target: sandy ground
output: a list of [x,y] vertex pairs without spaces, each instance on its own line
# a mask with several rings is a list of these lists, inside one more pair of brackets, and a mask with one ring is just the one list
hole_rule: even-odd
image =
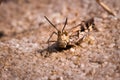
[[[103,2],[107,4],[112,10],[114,10],[117,15],[113,16],[109,14],[101,7],[97,4],[95,0],[5,0],[0,7],[0,80],[120,80],[120,4],[120,0],[104,0]],[[93,17],[95,21],[95,25],[98,30],[96,31],[91,31],[90,34],[93,40],[93,45],[83,41],[80,46],[73,47],[69,49],[58,51],[53,47],[51,48],[53,49],[49,56],[45,57],[45,55],[49,52],[46,50],[48,46],[46,43],[51,33],[56,30],[45,20],[44,16],[46,16],[59,28],[63,26],[66,16],[68,19],[68,23],[66,28],[68,29],[78,24],[82,21]],[[56,40],[56,36],[53,36],[52,40]]]

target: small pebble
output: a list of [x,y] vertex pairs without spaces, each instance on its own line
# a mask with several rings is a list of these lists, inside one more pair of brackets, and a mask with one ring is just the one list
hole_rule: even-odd
[[70,49],[71,52],[75,52],[75,49],[73,48]]
[[113,48],[115,45],[115,43],[112,43],[108,46],[111,48]]

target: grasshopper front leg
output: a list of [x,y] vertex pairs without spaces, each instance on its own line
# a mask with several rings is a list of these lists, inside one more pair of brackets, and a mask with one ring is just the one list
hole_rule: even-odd
[[50,36],[47,42],[48,44],[48,51],[50,51],[50,47],[49,49],[50,44],[48,43],[53,42],[57,42],[55,41],[50,41],[50,40],[54,34],[58,35],[57,34],[56,32],[53,32]]

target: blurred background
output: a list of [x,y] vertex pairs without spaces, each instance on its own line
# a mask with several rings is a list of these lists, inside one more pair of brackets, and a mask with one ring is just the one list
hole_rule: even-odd
[[[56,80],[120,80],[120,0],[99,0],[107,5],[110,9],[116,13],[116,16],[111,15],[96,2],[96,0],[1,0],[0,11],[0,80]],[[90,35],[95,42],[92,45],[85,42],[83,42],[82,47],[80,46],[59,52],[57,51],[52,53],[49,57],[45,58],[41,55],[40,50],[46,50],[46,51],[41,54],[47,54],[47,50],[48,45],[46,43],[51,34],[55,29],[45,20],[44,16],[47,16],[53,24],[54,24],[59,28],[63,26],[66,16],[68,19],[68,23],[66,28],[71,28],[85,20],[94,17],[95,25],[98,31],[94,31],[90,32]],[[51,38],[56,40],[56,37]]]

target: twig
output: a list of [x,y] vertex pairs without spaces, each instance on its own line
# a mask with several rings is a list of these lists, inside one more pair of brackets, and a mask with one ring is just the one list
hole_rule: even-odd
[[99,0],[96,0],[97,3],[105,10],[110,14],[114,16],[116,16],[115,12],[114,12],[105,4]]

